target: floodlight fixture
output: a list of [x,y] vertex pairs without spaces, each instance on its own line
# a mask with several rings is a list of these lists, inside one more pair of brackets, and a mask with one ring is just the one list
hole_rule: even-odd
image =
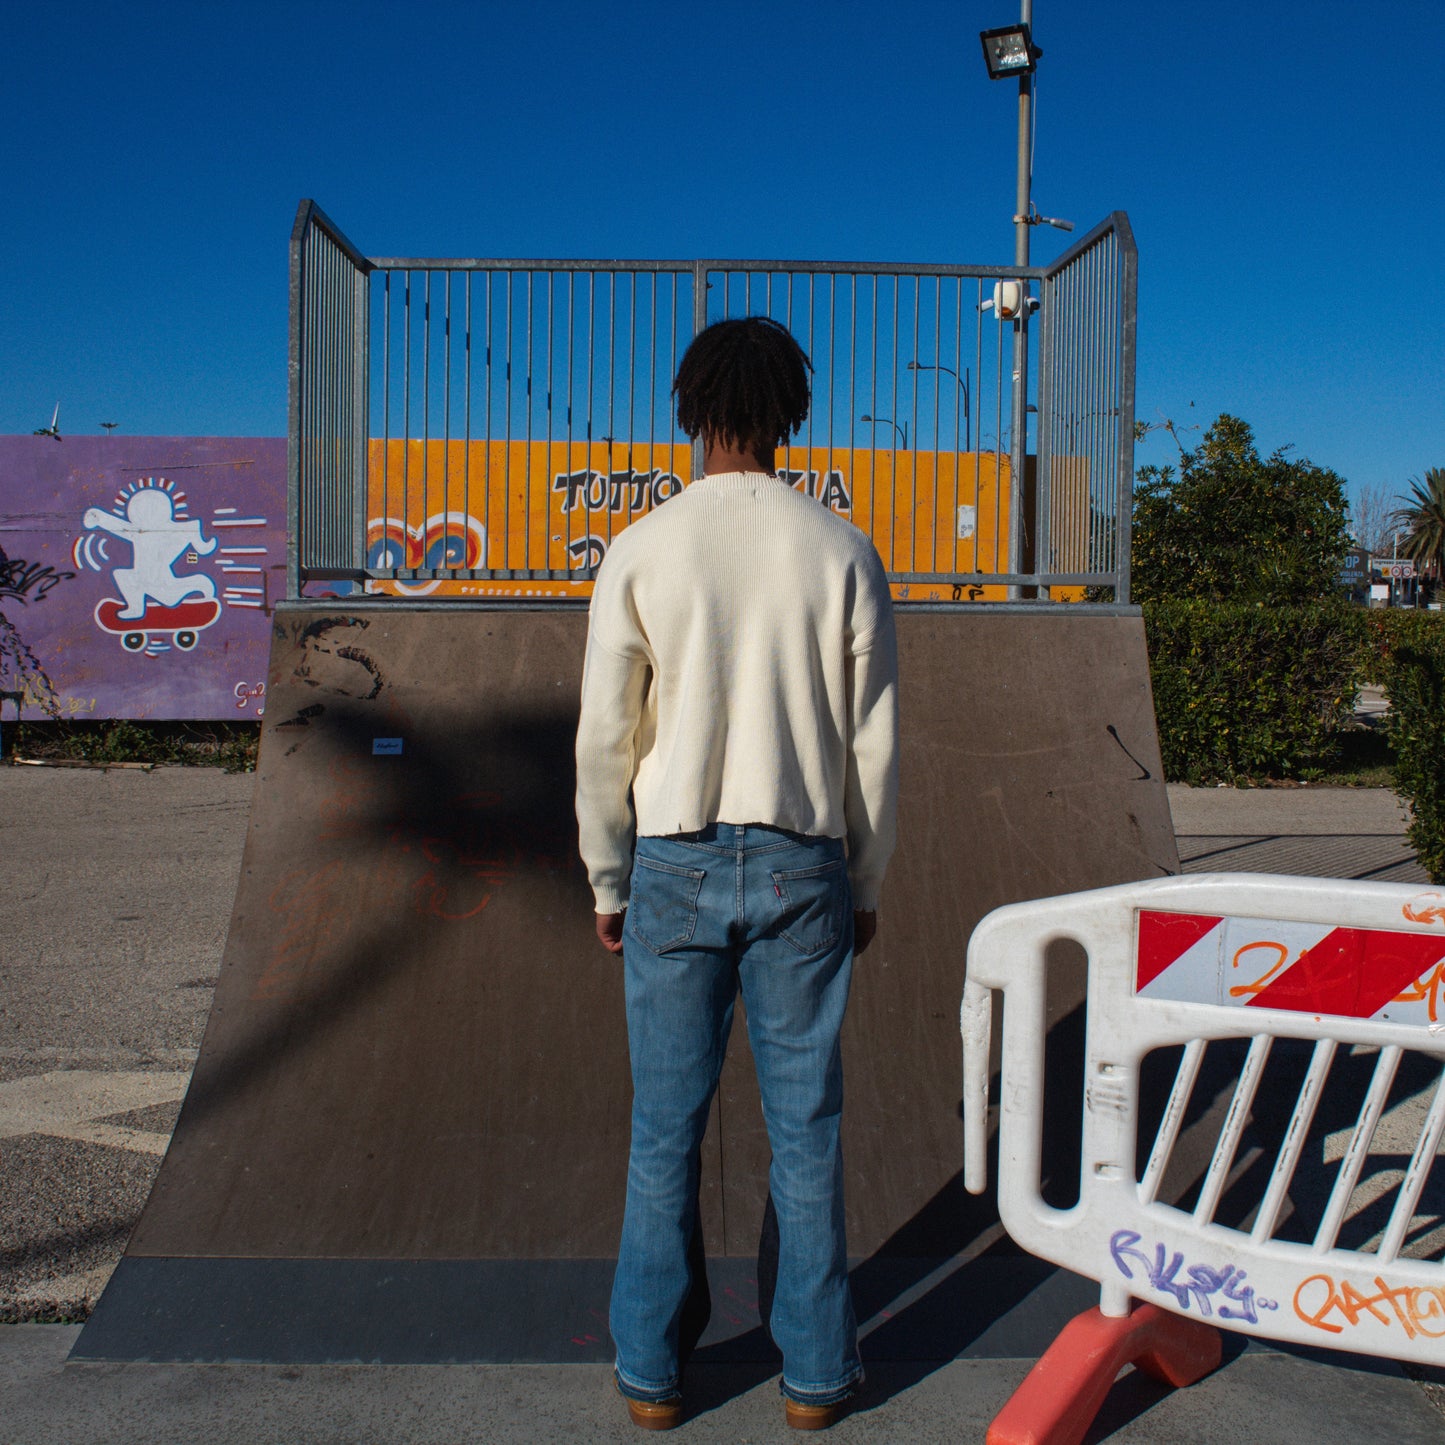
[[1043,53],[1032,41],[1030,27],[1027,23],[1020,23],[983,31],[980,36],[989,77],[996,80],[1034,72],[1036,68],[1036,61]]

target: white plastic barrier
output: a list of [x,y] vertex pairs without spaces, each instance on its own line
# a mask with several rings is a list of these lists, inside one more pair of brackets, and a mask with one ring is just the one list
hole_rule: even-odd
[[[1436,1085],[1376,1248],[1341,1248],[1341,1230],[1404,1051],[1445,1057],[1445,890],[1350,881],[1222,874],[1162,879],[1004,907],[985,917],[971,937],[962,1014],[967,1189],[977,1194],[985,1188],[992,990],[1004,991],[998,1193],[1000,1216],[1010,1235],[1026,1250],[1101,1283],[1101,1314],[1126,1317],[1133,1299],[1249,1335],[1433,1364],[1445,1363],[1445,1265],[1400,1254],[1445,1128],[1445,1076]],[[1076,1207],[1053,1209],[1040,1196],[1044,1102],[1045,950],[1060,939],[1076,940],[1088,953],[1088,1008],[1080,1191]],[[1333,1060],[1352,1045],[1379,1049],[1358,1102],[1358,1114],[1311,1243],[1276,1238]],[[1249,1229],[1228,1227],[1215,1219],[1275,1038],[1314,1040],[1314,1049]],[[1157,1199],[1209,1041],[1247,1037],[1248,1049],[1192,1213]],[[1151,1049],[1185,1046],[1148,1161],[1136,1161],[1141,1062]]]

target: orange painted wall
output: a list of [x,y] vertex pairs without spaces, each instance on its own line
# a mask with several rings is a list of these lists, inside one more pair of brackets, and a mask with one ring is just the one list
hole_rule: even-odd
[[[368,558],[370,566],[534,568],[574,571],[600,559],[612,537],[681,490],[691,471],[691,449],[688,445],[394,440],[372,440],[369,459]],[[1007,569],[1009,459],[985,453],[789,448],[778,462],[796,484],[869,533],[890,572],[999,572]],[[585,580],[424,580],[368,583],[368,590],[382,594],[530,598],[587,597],[593,584]],[[1003,599],[1003,586],[972,588],[940,583],[902,583],[892,589],[899,600]]]

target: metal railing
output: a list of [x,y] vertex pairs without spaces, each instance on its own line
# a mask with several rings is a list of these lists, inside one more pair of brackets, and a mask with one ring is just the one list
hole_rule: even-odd
[[[676,426],[670,388],[682,351],[701,327],[724,316],[767,313],[790,327],[813,361],[813,408],[802,432],[778,457],[792,481],[871,533],[900,599],[939,601],[1004,598],[1024,587],[1114,585],[1126,601],[1126,469],[1132,465],[1132,285],[1101,285],[1099,255],[1133,258],[1126,220],[1115,215],[1051,268],[721,261],[615,261],[364,258],[311,202],[302,202],[292,239],[292,596],[338,584],[404,595],[584,596],[615,532],[680,490],[701,459]],[[1038,470],[1024,479],[1022,515],[1013,516],[1009,434],[1013,387],[1007,326],[990,313],[995,282],[1013,279],[1040,290],[1044,330],[1039,376],[1052,384],[1048,410],[1040,409]],[[1086,448],[1049,460],[1048,444],[1074,445],[1090,409],[1112,416],[1115,434],[1090,422]]]
[[1128,601],[1130,533],[1132,501],[1137,252],[1126,215],[1116,212],[1043,272],[1040,302],[1041,338],[1038,383],[1038,468],[1039,472],[1038,551],[1045,572],[1109,577],[1119,601]]
[[295,597],[305,575],[324,575],[357,567],[357,543],[366,514],[368,335],[366,301],[370,265],[312,202],[301,206],[291,237],[288,436],[289,520],[288,595]]

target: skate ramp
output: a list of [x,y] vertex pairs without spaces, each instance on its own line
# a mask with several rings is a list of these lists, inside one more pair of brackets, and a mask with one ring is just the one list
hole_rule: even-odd
[[[591,896],[576,852],[572,746],[587,616],[579,610],[301,603],[277,608],[258,776],[236,902],[211,1018],[171,1146],[121,1265],[74,1351],[77,1359],[462,1360],[607,1359],[606,1298],[621,1220],[630,1097],[620,965],[595,942]],[[899,613],[903,735],[899,847],[884,887],[878,939],[858,964],[845,1038],[850,1246],[863,1319],[960,1260],[1025,1294],[1039,1279],[1002,1236],[992,1206],[962,1193],[958,1011],[967,938],[980,916],[1001,903],[1178,871],[1137,613],[1030,607]],[[754,1263],[769,1156],[740,1020],[704,1150],[702,1202],[716,1305],[709,1349],[746,1356],[759,1350]],[[949,1316],[945,1358],[989,1323],[956,1308],[971,1293],[954,1278],[912,1309],[913,1332],[880,1325],[877,1346],[916,1357]],[[1061,957],[1053,992],[1058,1067],[1069,1070],[1081,1040],[1082,962]],[[1053,1122],[1060,1188],[1077,1178],[1078,1114]]]

